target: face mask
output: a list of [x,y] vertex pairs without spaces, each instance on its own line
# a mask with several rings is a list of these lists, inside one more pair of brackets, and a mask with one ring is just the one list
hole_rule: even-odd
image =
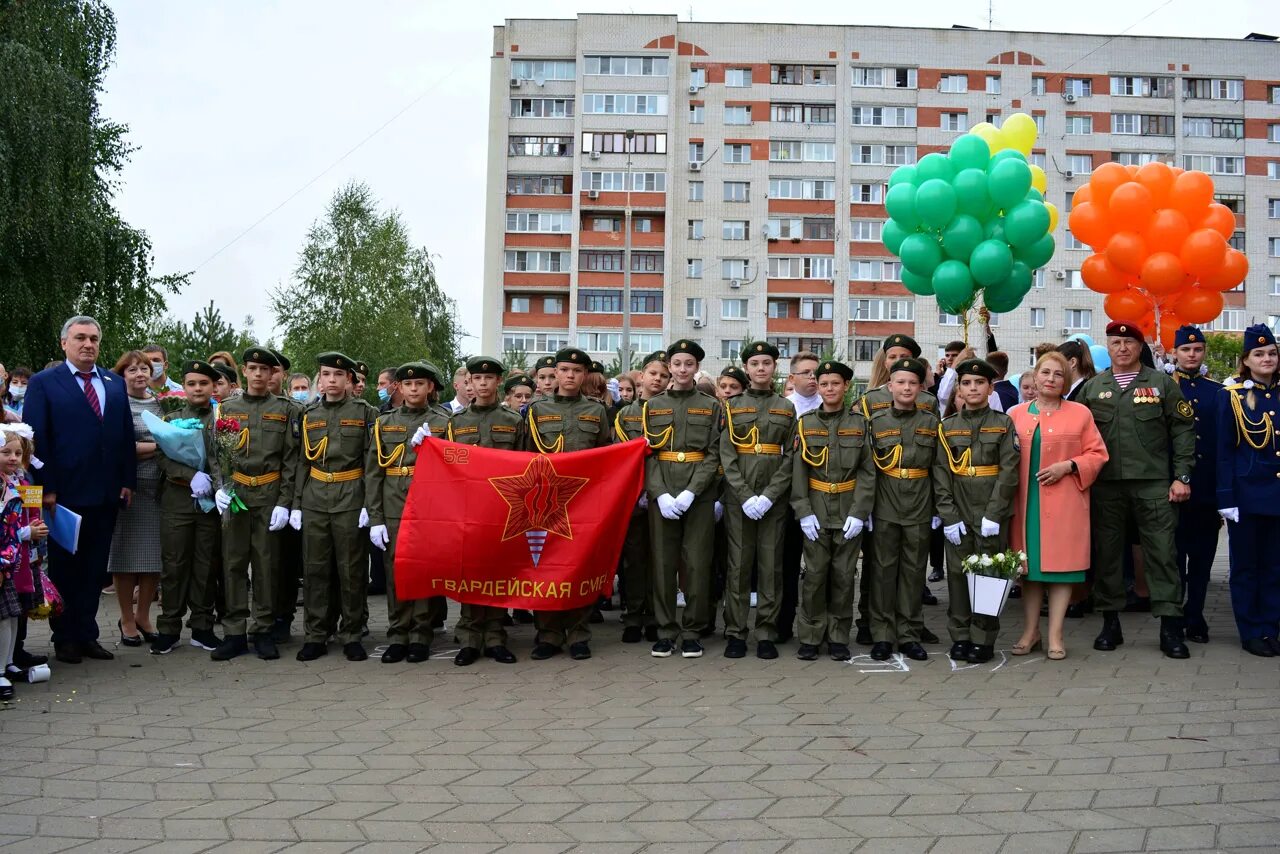
[[293,391],[291,394],[292,398],[299,402],[308,402],[311,394],[307,391]]
[[10,384],[8,388],[9,394],[16,399],[23,399],[27,387],[24,385]]
[[164,363],[152,363],[151,378],[154,380],[159,380],[164,374]]
[[389,390],[384,388],[379,388],[377,391],[377,395],[379,402],[384,404],[388,402],[391,396]]

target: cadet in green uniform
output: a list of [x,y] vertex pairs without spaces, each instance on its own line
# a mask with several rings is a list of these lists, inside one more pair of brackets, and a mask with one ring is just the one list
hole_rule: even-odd
[[[580,395],[590,361],[586,353],[578,348],[564,348],[555,354],[557,391],[551,399],[534,399],[528,407],[524,440],[525,450],[549,454],[594,448],[609,444],[611,434],[607,411],[600,402]],[[560,611],[536,611],[537,642],[531,654],[534,660],[544,660],[560,653],[567,642],[572,659],[581,660],[591,658],[589,643],[591,636],[587,622],[593,606]]]
[[1142,333],[1131,323],[1112,322],[1106,330],[1111,367],[1085,382],[1077,400],[1089,408],[1110,456],[1091,492],[1091,512],[1095,606],[1103,612],[1103,627],[1094,644],[1095,650],[1111,651],[1124,642],[1118,612],[1124,607],[1123,552],[1126,547],[1126,524],[1136,524],[1143,552],[1153,614],[1161,619],[1160,648],[1168,658],[1188,659],[1182,616],[1182,590],[1175,558],[1176,505],[1190,497],[1190,477],[1195,461],[1195,435],[1194,408],[1184,399],[1177,380],[1141,364]]
[[[228,611],[222,620],[227,632],[223,644],[211,653],[213,660],[228,660],[248,651],[247,633],[252,635],[255,651],[261,659],[276,659],[280,655],[271,635],[274,611],[272,599],[279,557],[277,532],[287,526],[297,474],[300,420],[290,402],[269,392],[272,373],[278,366],[278,358],[266,348],[252,347],[241,356],[247,383],[243,393],[222,405],[217,417],[234,420],[240,425],[240,439],[232,459],[231,481],[218,490],[214,497],[222,517],[223,571]],[[252,611],[250,605],[249,565],[253,564]],[[234,498],[245,507],[228,512]]]
[[728,567],[725,601],[726,658],[740,658],[745,656],[752,569],[758,568],[756,622],[757,658],[776,659],[777,619],[781,604],[783,531],[792,474],[787,457],[794,439],[795,411],[793,404],[775,392],[773,379],[778,350],[766,341],[748,343],[741,353],[751,387],[742,395],[729,401],[725,408],[725,424],[721,435],[720,458],[727,484],[724,503],[728,545]]
[[832,660],[848,661],[856,566],[866,521],[870,518],[875,496],[875,472],[865,418],[859,411],[846,409],[843,401],[854,371],[838,361],[823,361],[816,370],[817,390],[823,401],[819,409],[798,419],[792,466],[791,504],[803,534],[804,571],[801,578],[798,609],[799,660],[815,660],[825,640]]
[[[271,580],[272,588],[270,596],[273,610],[272,640],[277,644],[284,643],[289,639],[297,605],[297,597],[302,575],[302,545],[300,532],[287,525],[269,536],[277,541],[274,546],[277,558],[276,571]],[[285,382],[291,369],[291,362],[281,351],[271,350],[271,354],[276,357],[280,367],[272,370],[271,393],[285,400],[290,408],[290,423],[298,425],[299,437],[302,413],[305,407],[291,396]],[[295,472],[294,483],[294,498],[300,492],[300,485]]]
[[503,405],[515,412],[522,415],[527,404],[532,397],[536,389],[535,381],[529,376],[522,374],[518,374],[508,378],[503,384]]
[[557,383],[556,356],[550,355],[538,359],[535,363],[533,377],[536,384],[535,393],[532,400],[545,399],[552,399],[555,395]]
[[[482,356],[470,359],[466,364],[471,380],[474,399],[467,409],[453,415],[447,426],[447,437],[449,441],[470,445],[507,450],[517,450],[521,447],[522,415],[498,403],[498,388],[505,368],[497,358]],[[517,657],[507,648],[507,634],[503,624],[506,613],[504,608],[464,603],[455,631],[462,646],[455,658],[455,665],[468,666],[475,663],[482,655],[504,664],[514,663]]]
[[197,359],[183,363],[183,387],[187,402],[182,408],[165,416],[167,422],[196,418],[202,423],[207,461],[200,471],[160,454],[156,458],[162,477],[159,493],[159,502],[164,525],[161,534],[161,614],[156,621],[157,635],[150,647],[151,654],[165,655],[179,644],[183,618],[190,608],[189,626],[192,645],[211,651],[219,647],[222,642],[213,631],[214,590],[211,577],[215,551],[220,550],[219,521],[211,503],[205,511],[196,503],[197,499],[211,500],[214,490],[210,473],[216,460],[213,443],[215,418],[210,402],[215,385],[221,375],[214,366]]
[[877,470],[870,589],[870,626],[873,642],[871,656],[879,661],[889,659],[896,641],[899,651],[913,660],[927,660],[927,653],[921,645],[921,593],[929,550],[931,529],[941,523],[934,513],[933,467],[937,446],[939,420],[929,408],[921,408],[918,398],[926,372],[924,364],[913,357],[893,362],[887,387],[892,399],[891,407],[873,409],[869,427],[873,437],[874,460]]
[[952,660],[979,663],[991,660],[1000,626],[998,617],[971,613],[963,560],[968,555],[1005,552],[1008,542],[1008,525],[1017,488],[1020,460],[1015,434],[1010,417],[989,408],[988,401],[997,372],[990,364],[974,357],[957,365],[957,400],[963,408],[943,421],[939,428],[939,451],[935,459],[935,497],[947,544],[946,557],[949,598],[948,629],[953,643],[949,655]]
[[[649,496],[642,492],[630,516],[622,550],[622,567],[620,575],[621,599],[624,611],[622,642],[638,643],[646,637],[652,643],[659,639],[653,599],[653,556],[648,514]],[[642,412],[644,401],[664,392],[670,383],[670,371],[666,363],[666,351],[656,351],[645,356],[642,362],[636,400],[620,409],[614,419],[614,432],[618,441],[624,442],[644,436]]]
[[385,551],[388,646],[381,657],[382,663],[421,662],[428,660],[433,634],[429,599],[399,600],[395,592],[394,561],[399,528],[416,463],[417,447],[411,440],[424,425],[443,427],[448,422],[441,412],[427,408],[429,395],[439,387],[440,380],[437,373],[425,363],[413,362],[399,367],[394,373],[404,399],[402,405],[378,417],[373,429],[373,439],[365,461],[364,486],[370,525],[369,538],[375,548]]
[[[355,380],[356,364],[342,353],[331,352],[318,355],[320,397],[306,409],[302,419],[302,458],[298,467],[302,485],[289,523],[303,532],[304,570],[304,612],[306,641],[296,657],[301,661],[311,661],[327,653],[327,639],[334,634],[344,643],[344,655],[351,661],[365,660],[368,654],[360,641],[367,607],[368,561],[365,540],[359,529],[369,524],[364,502],[364,468],[376,412],[368,403],[349,394]],[[332,602],[335,571],[338,603]]]
[[[711,583],[721,407],[717,399],[696,390],[696,375],[705,353],[696,342],[684,338],[668,346],[665,357],[672,377],[671,388],[641,403],[641,428],[653,452],[646,461],[646,487],[653,565],[653,603],[659,636],[650,653],[655,657],[670,657],[678,640],[682,658],[702,657],[701,632],[711,621]],[[676,613],[681,561],[685,570],[683,616]]]

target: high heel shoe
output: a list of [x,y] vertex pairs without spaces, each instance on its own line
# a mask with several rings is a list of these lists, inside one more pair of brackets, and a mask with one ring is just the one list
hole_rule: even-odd
[[1013,645],[1011,649],[1011,653],[1016,656],[1025,656],[1035,651],[1041,647],[1042,643],[1042,637],[1037,637],[1031,644],[1024,644],[1020,642]]
[[1062,648],[1049,648],[1045,656],[1050,660],[1058,661],[1066,658],[1067,656],[1066,650]]
[[141,647],[144,641],[144,637],[141,634],[132,636],[127,636],[123,631],[122,620],[118,620],[117,626],[120,631],[120,641],[122,645],[129,647]]

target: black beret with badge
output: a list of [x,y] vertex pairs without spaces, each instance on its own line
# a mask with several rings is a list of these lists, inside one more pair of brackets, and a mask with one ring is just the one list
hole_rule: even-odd
[[192,359],[184,362],[182,366],[182,372],[184,376],[194,373],[205,377],[216,383],[224,375],[216,367],[208,362],[197,359]]
[[739,383],[744,389],[749,385],[748,377],[742,369],[735,366],[726,366],[720,373],[720,377],[728,377],[733,379]]
[[434,381],[436,379],[433,375],[433,368],[428,364],[424,362],[411,362],[402,365],[396,369],[394,376],[397,381],[420,379],[430,379]]
[[956,367],[957,378],[961,378],[967,375],[976,375],[993,382],[997,379],[998,373],[987,361],[977,358],[971,358],[962,361]]
[[221,362],[217,362],[212,365],[222,377],[226,379],[228,383],[234,384],[238,382],[238,375],[236,369]]
[[585,369],[589,369],[591,360],[585,351],[574,347],[568,347],[560,350],[555,354],[554,359],[556,365],[563,363],[579,365]]
[[673,356],[680,353],[692,355],[698,363],[705,359],[705,351],[697,342],[687,339],[681,339],[672,343],[666,350],[666,356],[668,360]]
[[272,354],[276,357],[280,367],[285,371],[290,371],[291,367],[291,360],[278,350],[271,350]]
[[335,351],[322,353],[317,356],[317,364],[322,367],[329,367],[355,374],[358,370],[356,362],[342,353]]
[[368,364],[362,361],[355,361],[355,371],[360,377],[365,378],[369,377],[370,370]]
[[602,376],[606,373],[603,364],[593,359],[589,364],[588,369],[588,373],[598,374]]
[[919,360],[913,357],[896,360],[890,367],[890,374],[896,373],[900,371],[905,371],[913,374],[922,382],[924,381],[926,372],[924,364]]
[[256,346],[245,350],[242,356],[241,363],[246,365],[252,363],[261,364],[273,367],[282,366],[279,360],[279,356],[273,351],[269,349]]
[[816,372],[815,377],[819,379],[826,374],[837,374],[846,382],[850,381],[853,377],[853,370],[848,366],[838,361],[832,360],[821,362]]
[[556,356],[552,355],[548,355],[540,358],[535,363],[533,369],[535,373],[540,370],[548,368],[555,369],[557,362]]
[[466,368],[469,374],[479,374],[496,375],[500,376],[505,372],[505,368],[501,362],[495,358],[487,356],[477,356],[470,359],[466,362]]
[[657,361],[665,363],[667,358],[666,352],[659,350],[650,353],[643,358],[641,362],[641,367],[642,369],[652,362]]
[[903,334],[894,334],[889,336],[883,341],[882,349],[885,351],[895,347],[899,347],[904,348],[911,352],[914,358],[918,358],[922,351],[918,343],[910,336]]
[[528,375],[519,374],[511,377],[506,380],[503,386],[504,394],[510,394],[517,386],[524,386],[530,389],[531,391],[536,390],[536,384]]
[[770,343],[765,341],[755,341],[746,345],[741,352],[742,361],[745,363],[751,358],[755,356],[769,356],[775,360],[779,357],[780,353],[777,347]]

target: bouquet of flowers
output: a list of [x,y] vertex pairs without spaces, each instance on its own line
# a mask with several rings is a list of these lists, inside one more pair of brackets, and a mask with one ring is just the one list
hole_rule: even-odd
[[963,560],[962,567],[964,573],[1011,580],[1020,575],[1027,558],[1025,552],[1008,550],[994,555],[970,555]]
[[[204,425],[199,418],[177,419],[168,423],[149,412],[143,412],[142,417],[145,425],[151,433],[160,451],[167,457],[174,461],[199,471],[203,470],[207,461],[203,431]],[[200,512],[207,513],[216,506],[211,498],[205,497],[195,499]]]
[[972,612],[990,616],[999,616],[1008,598],[1013,582],[1021,573],[1026,561],[1026,553],[1021,551],[1007,550],[994,555],[970,555],[963,560],[962,569],[967,577],[967,584]]
[[234,458],[247,446],[248,436],[248,429],[242,430],[237,419],[218,417],[215,422],[214,442],[222,488],[231,498],[230,510],[234,513],[248,508],[236,493],[234,483],[231,478]]
[[186,394],[182,391],[165,391],[155,396],[155,400],[160,406],[163,413],[168,414],[175,412],[179,410],[186,405]]

